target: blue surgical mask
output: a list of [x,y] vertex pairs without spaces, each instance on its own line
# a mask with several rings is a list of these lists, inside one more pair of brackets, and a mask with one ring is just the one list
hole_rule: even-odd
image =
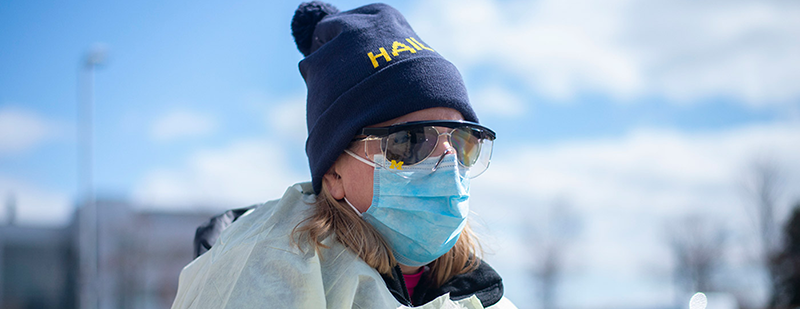
[[[372,203],[368,210],[362,214],[363,219],[374,227],[382,236],[392,249],[396,260],[403,265],[412,266],[421,266],[426,265],[447,252],[454,246],[465,226],[469,210],[469,178],[459,171],[459,166],[455,155],[447,154],[442,157],[429,158],[411,167],[403,167],[401,171],[393,171],[377,165],[348,151],[346,153],[368,164],[375,166]],[[428,170],[425,176],[418,177],[414,174],[426,169]],[[438,163],[436,171],[430,174],[429,170]],[[379,154],[374,160],[382,160]]]

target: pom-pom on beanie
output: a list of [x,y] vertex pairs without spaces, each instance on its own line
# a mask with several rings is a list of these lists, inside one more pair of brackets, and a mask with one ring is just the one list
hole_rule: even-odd
[[308,136],[306,147],[314,191],[318,194],[321,190],[323,177],[361,128],[402,116],[415,111],[436,107],[448,107],[459,111],[467,121],[478,122],[477,116],[470,105],[464,83],[457,69],[420,38],[397,10],[385,4],[371,4],[348,11],[340,12],[330,4],[315,1],[301,4],[296,11],[291,26],[293,35],[298,48],[305,57],[298,65],[307,86],[307,120]]

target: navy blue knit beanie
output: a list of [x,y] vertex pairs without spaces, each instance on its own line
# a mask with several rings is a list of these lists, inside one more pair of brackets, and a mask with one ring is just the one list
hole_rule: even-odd
[[314,191],[318,194],[321,190],[322,178],[361,128],[395,118],[419,110],[435,107],[448,107],[459,111],[467,121],[478,122],[477,116],[470,105],[465,86],[457,69],[420,38],[397,10],[385,4],[372,4],[342,13],[328,3],[316,2],[302,3],[296,11],[292,23],[292,33],[299,49],[305,57],[298,65],[307,86],[307,117],[308,137],[306,144]]

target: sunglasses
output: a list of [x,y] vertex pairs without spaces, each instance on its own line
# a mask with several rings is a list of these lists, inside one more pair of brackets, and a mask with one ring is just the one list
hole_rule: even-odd
[[[490,162],[493,145],[496,135],[491,129],[476,123],[464,121],[418,121],[399,124],[385,127],[363,128],[359,134],[367,137],[354,138],[354,141],[364,141],[364,155],[375,163],[391,170],[398,171],[414,167],[433,155],[439,143],[439,137],[446,136],[450,149],[445,149],[455,154],[459,164],[471,179],[485,172]],[[382,160],[374,160],[377,154],[382,155]],[[437,164],[429,172],[435,171]]]

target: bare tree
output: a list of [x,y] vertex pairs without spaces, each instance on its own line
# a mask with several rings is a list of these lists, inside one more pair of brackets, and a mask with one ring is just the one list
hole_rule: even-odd
[[[668,241],[675,261],[675,267],[673,273],[676,286],[678,290],[688,294],[701,291],[707,292],[716,290],[713,280],[714,271],[723,263],[722,257],[725,250],[726,231],[722,226],[709,219],[696,215],[690,215],[668,223],[667,228]],[[678,298],[682,299],[683,293]]]
[[770,301],[770,308],[795,308],[800,307],[800,200],[795,205],[792,212],[783,229],[784,243],[782,250],[773,259],[774,266],[779,269],[778,275],[774,278],[775,282],[774,289]]
[[765,159],[754,160],[751,166],[748,174],[744,181],[744,185],[747,193],[752,199],[752,209],[757,226],[759,239],[763,257],[766,259],[779,250],[780,246],[778,230],[775,216],[778,199],[784,184],[782,175],[776,164],[773,160]]
[[532,266],[530,271],[540,287],[539,291],[540,309],[551,309],[556,307],[556,296],[559,279],[563,272],[564,266],[564,255],[569,245],[579,233],[580,227],[580,221],[578,216],[572,208],[570,203],[562,198],[549,204],[533,216],[527,226],[528,241],[530,242]]
[[783,176],[776,162],[770,159],[760,158],[752,162],[743,182],[744,191],[750,199],[749,203],[752,217],[755,222],[760,250],[760,258],[769,275],[771,292],[776,291],[781,270],[776,261],[776,257],[780,254],[781,244],[778,224],[776,217],[778,202],[784,186]]

